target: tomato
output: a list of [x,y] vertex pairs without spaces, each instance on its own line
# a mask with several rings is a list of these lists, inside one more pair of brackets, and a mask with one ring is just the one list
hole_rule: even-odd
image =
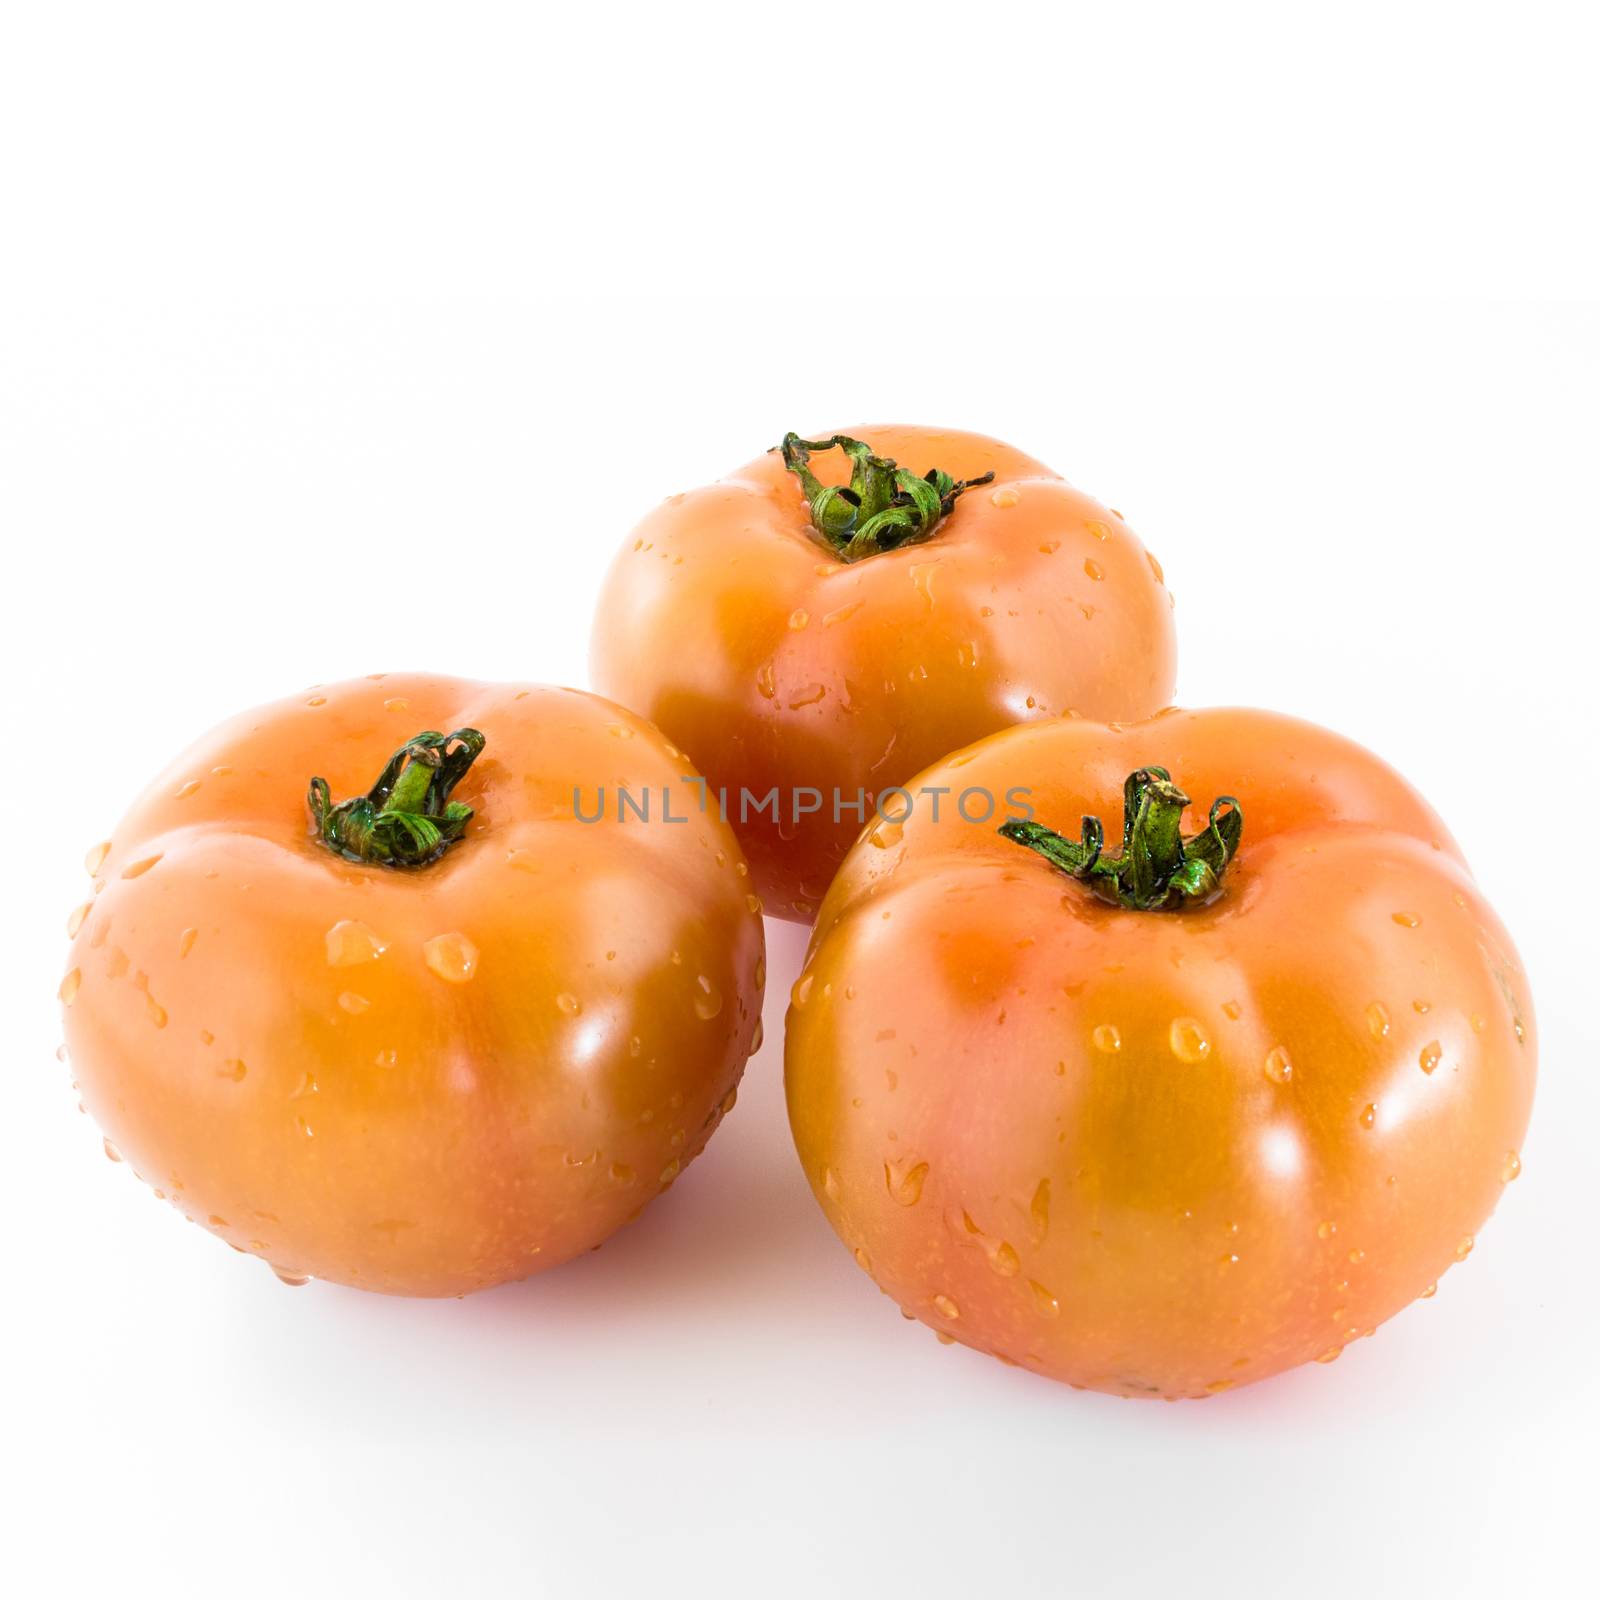
[[223,725],[176,760],[88,860],[95,895],[73,918],[70,968],[62,986],[70,1060],[86,1107],[134,1170],[190,1218],[297,1281],[309,1275],[392,1293],[451,1296],[529,1274],[594,1247],[669,1185],[727,1111],[759,1026],[764,936],[736,840],[717,816],[675,803],[680,826],[617,818],[612,790],[680,788],[692,769],[655,729],[629,712],[580,691],[380,674],[258,708]]
[[[1464,1256],[1520,1161],[1537,1056],[1532,1005],[1515,951],[1436,814],[1394,772],[1356,745],[1304,722],[1253,710],[1171,711],[1129,727],[1067,720],[1006,730],[946,759],[912,786],[1000,795],[1025,790],[1003,832],[918,803],[903,821],[881,821],[853,850],[822,909],[789,1012],[785,1073],[792,1128],[808,1178],[833,1227],[884,1291],[940,1334],[1057,1379],[1124,1395],[1201,1396],[1339,1352],[1433,1287]],[[1115,846],[1117,812],[1131,818],[1132,847]]]
[[1094,718],[1141,718],[1168,704],[1175,679],[1175,633],[1161,569],[1121,519],[1018,450],[974,433],[888,425],[807,443],[794,437],[716,484],[671,498],[643,520],[612,563],[592,633],[591,678],[598,690],[646,715],[689,752],[725,803],[771,915],[808,921],[879,795],[951,750],[1007,725],[1074,712]]

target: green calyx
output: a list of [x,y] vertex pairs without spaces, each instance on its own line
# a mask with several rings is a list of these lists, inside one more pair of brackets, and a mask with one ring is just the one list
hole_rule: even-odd
[[[847,563],[930,538],[965,490],[994,480],[993,471],[971,480],[956,480],[936,467],[920,477],[890,459],[874,455],[866,443],[839,434],[820,441],[803,440],[793,432],[786,434],[780,447],[785,467],[797,477],[810,509],[813,527],[828,548]],[[809,468],[811,453],[838,447],[852,461],[849,486],[823,486]]]
[[311,778],[308,800],[319,839],[333,852],[350,860],[404,868],[424,867],[460,839],[474,813],[472,808],[449,797],[485,745],[485,736],[474,728],[463,728],[447,735],[430,730],[418,734],[392,756],[369,793],[334,805],[328,783],[320,777]]
[[1103,851],[1104,830],[1099,818],[1083,817],[1080,841],[1074,841],[1041,824],[1013,819],[999,827],[1001,835],[1034,851],[1109,902],[1132,910],[1151,911],[1210,901],[1221,893],[1223,876],[1239,847],[1244,822],[1238,801],[1228,795],[1213,802],[1206,828],[1188,839],[1181,834],[1182,814],[1190,799],[1161,767],[1142,767],[1129,775],[1124,786],[1124,827],[1121,851],[1110,856]]

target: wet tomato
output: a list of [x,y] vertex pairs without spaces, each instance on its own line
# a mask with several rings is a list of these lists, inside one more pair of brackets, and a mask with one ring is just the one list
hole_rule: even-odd
[[71,1063],[86,1106],[131,1168],[192,1219],[295,1280],[310,1275],[392,1293],[450,1296],[529,1274],[595,1246],[663,1190],[702,1147],[731,1101],[759,1022],[764,940],[737,841],[713,812],[667,827],[595,815],[601,786],[677,787],[693,770],[651,725],[600,698],[570,690],[383,675],[319,689],[236,717],[176,760],[88,861],[95,893],[72,919],[73,948],[62,990]]
[[785,1073],[792,1126],[808,1178],[832,1225],[887,1294],[941,1334],[1060,1380],[1126,1395],[1201,1396],[1312,1360],[1329,1360],[1421,1295],[1473,1248],[1474,1235],[1516,1173],[1534,1087],[1536,1043],[1528,989],[1513,946],[1435,813],[1391,770],[1359,747],[1313,726],[1261,711],[1171,711],[1131,727],[1067,720],[1003,731],[947,759],[918,780],[955,791],[1030,791],[1002,832],[924,809],[876,827],[855,847],[823,906],[789,1015]]
[[973,433],[887,425],[808,442],[794,437],[716,484],[670,498],[636,528],[613,563],[598,607],[590,658],[595,687],[651,719],[687,750],[724,800],[771,915],[808,921],[879,795],[948,752],[1006,725],[1073,712],[1107,719],[1144,717],[1169,703],[1176,665],[1171,605],[1160,568],[1121,519],[1018,450]]

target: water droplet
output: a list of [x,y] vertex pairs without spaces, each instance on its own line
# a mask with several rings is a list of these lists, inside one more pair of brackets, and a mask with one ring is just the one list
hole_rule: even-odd
[[831,1167],[825,1167],[823,1171],[823,1189],[829,1199],[837,1200],[840,1192],[837,1178]]
[[1231,1000],[1224,1003],[1222,1009],[1225,1015],[1231,1020],[1238,1020],[1242,1013],[1242,1009],[1238,1001]]
[[870,1272],[870,1262],[865,1250],[857,1246],[853,1251],[853,1257],[860,1268],[864,1271]]
[[94,877],[98,874],[111,848],[110,841],[103,841],[89,848],[84,859],[84,866],[89,876]]
[[916,1205],[921,1197],[929,1168],[926,1162],[901,1161],[897,1162],[885,1162],[884,1168],[886,1188],[891,1197],[900,1205],[907,1207]]
[[129,864],[123,871],[121,875],[122,879],[133,879],[143,875],[156,865],[162,858],[162,853],[158,852],[149,856],[141,858]]
[[1093,581],[1103,581],[1105,576],[1105,568],[1098,562],[1091,558],[1084,560],[1083,569],[1086,575]]
[[293,1288],[304,1286],[310,1281],[309,1274],[300,1273],[274,1265],[270,1268],[278,1280],[285,1285]]
[[393,712],[403,712],[409,710],[410,703],[408,699],[400,697],[384,699],[383,706],[386,711]]
[[569,1016],[576,1016],[581,1013],[582,1007],[580,1000],[573,994],[569,992],[561,992],[556,997],[556,1005],[563,1014]]
[[325,935],[327,959],[329,965],[337,967],[350,966],[376,960],[388,947],[365,923],[351,920],[341,920],[332,926]]
[[210,770],[212,775],[222,777],[230,776],[234,770],[231,766],[223,764],[214,766]]
[[730,1089],[721,1103],[721,1111],[724,1116],[732,1112],[737,1102],[738,1091],[737,1086]]
[[1438,1040],[1432,1040],[1423,1047],[1419,1056],[1419,1064],[1423,1072],[1430,1075],[1435,1071],[1442,1058],[1442,1046]]
[[1365,1259],[1365,1251],[1359,1248],[1354,1248],[1348,1252],[1348,1259],[1351,1264],[1355,1265],[1359,1265],[1363,1263]]
[[663,1185],[668,1185],[678,1176],[681,1170],[681,1163],[678,1158],[674,1158],[668,1162],[659,1175],[659,1182]]
[[825,685],[814,682],[803,686],[788,703],[789,709],[799,709],[821,702],[826,696],[827,691]]
[[1469,1256],[1475,1246],[1475,1238],[1471,1235],[1466,1235],[1459,1240],[1455,1249],[1455,1256],[1458,1261],[1463,1261]]
[[247,1074],[247,1068],[244,1060],[232,1058],[225,1061],[216,1071],[216,1075],[237,1083],[243,1080]]
[[1114,1054],[1120,1051],[1122,1042],[1119,1030],[1112,1024],[1101,1024],[1094,1028],[1092,1038],[1095,1049],[1105,1054]]
[[813,975],[809,973],[803,973],[796,982],[791,992],[791,1004],[794,1009],[799,1010],[804,1008],[810,995],[813,985]]
[[1369,1103],[1363,1109],[1360,1114],[1359,1120],[1362,1127],[1369,1130],[1375,1126],[1376,1118],[1376,1108],[1374,1104]]
[[191,951],[196,941],[199,931],[191,926],[182,930],[179,937],[178,946],[178,952],[180,959],[185,958]]
[[1314,1358],[1318,1363],[1328,1364],[1338,1359],[1342,1354],[1343,1346],[1332,1346]]
[[1165,579],[1163,567],[1157,558],[1147,550],[1146,557],[1154,577],[1158,584],[1165,584]]
[[893,821],[880,821],[868,835],[868,842],[876,848],[883,849],[889,848],[897,844],[903,836],[903,825]]
[[352,1015],[360,1015],[369,1009],[371,1002],[365,997],[352,991],[344,991],[338,997],[338,1003],[343,1010]]
[[1016,1250],[1007,1242],[1001,1241],[989,1255],[990,1266],[997,1274],[1007,1277],[1014,1276],[1020,1271],[1020,1258]]
[[791,630],[798,631],[805,629],[809,622],[809,613],[802,607],[792,612],[788,619],[788,626]]
[[933,1304],[942,1316],[951,1320],[956,1320],[961,1316],[959,1308],[953,1299],[947,1295],[941,1293],[933,1296]]
[[769,661],[758,670],[755,681],[759,693],[766,699],[770,700],[774,698],[776,690],[775,667],[773,663]]
[[58,997],[63,1005],[70,1006],[74,1003],[81,983],[81,971],[77,968],[73,968],[64,976],[58,989]]
[[993,491],[990,496],[991,504],[1000,509],[1009,509],[1015,507],[1020,501],[1020,494],[1014,487],[1004,486]]
[[1428,1001],[1420,999],[1414,999],[1412,1003],[1413,1009],[1420,1015],[1426,1014],[1431,1010],[1431,1006]]
[[1036,1309],[1043,1315],[1050,1318],[1058,1317],[1060,1313],[1060,1303],[1056,1296],[1039,1282],[1030,1279],[1028,1286],[1032,1292]]
[[1050,540],[1043,543],[1038,547],[1040,552],[1046,554],[1053,554],[1061,547],[1061,540]]
[[1486,1019],[1482,1016],[1477,1014],[1473,1014],[1470,1019],[1470,1026],[1475,1034],[1482,1035],[1486,1028]]
[[1409,929],[1414,929],[1420,925],[1421,918],[1410,912],[1397,911],[1392,914],[1392,919],[1396,924]]
[[113,1163],[121,1163],[123,1159],[119,1151],[109,1138],[104,1138],[102,1142],[105,1156]]
[[1293,1070],[1289,1054],[1284,1046],[1278,1044],[1267,1054],[1264,1065],[1265,1076],[1271,1081],[1281,1085],[1289,1082],[1292,1078]]
[[631,1184],[635,1178],[634,1170],[627,1163],[613,1162],[609,1170],[609,1176],[615,1182],[622,1184]]
[[759,897],[752,893],[745,896],[747,908],[753,915],[760,915],[763,909],[762,902]]
[[1519,1154],[1515,1151],[1507,1152],[1502,1164],[1500,1175],[1502,1183],[1509,1183],[1517,1178],[1521,1174],[1522,1166]]
[[1029,1210],[1029,1231],[1031,1243],[1037,1245],[1043,1242],[1048,1233],[1050,1201],[1050,1184],[1047,1178],[1041,1179],[1033,1195]]
[[1375,1001],[1367,1006],[1365,1014],[1368,1028],[1373,1038],[1380,1040],[1387,1036],[1390,1028],[1390,1017],[1388,1011],[1381,1003]]
[[145,1000],[147,1018],[158,1028],[163,1028],[167,1025],[168,1019],[167,1011],[146,991]]
[[1418,1297],[1424,1299],[1433,1297],[1437,1291],[1437,1282],[1432,1282],[1423,1289]]
[[824,627],[831,627],[846,620],[860,609],[863,601],[853,601],[824,614],[822,619]]
[[425,941],[422,947],[426,965],[439,977],[452,984],[464,984],[474,979],[480,954],[472,941],[459,931],[450,931]]
[[1169,1045],[1172,1052],[1179,1060],[1192,1064],[1202,1061],[1210,1052],[1210,1043],[1200,1023],[1195,1018],[1181,1017],[1173,1020],[1169,1027]]
[[1319,1239],[1325,1240],[1333,1236],[1337,1231],[1337,1224],[1331,1221],[1323,1221],[1318,1224],[1317,1233]]
[[74,909],[67,918],[66,933],[69,938],[75,938],[84,923],[91,908],[91,902],[85,902]]
[[758,1053],[764,1042],[764,1020],[758,1016],[748,1052],[751,1057]]

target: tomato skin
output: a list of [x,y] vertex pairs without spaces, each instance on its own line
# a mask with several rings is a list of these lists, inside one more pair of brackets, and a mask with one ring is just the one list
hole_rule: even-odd
[[[690,752],[714,787],[728,790],[730,813],[771,916],[807,921],[866,818],[850,804],[862,789],[872,798],[965,743],[1013,723],[1077,712],[1095,718],[1143,718],[1169,702],[1176,674],[1172,606],[1158,566],[1120,518],[1026,455],[978,434],[907,426],[873,426],[849,431],[918,471],[933,463],[962,479],[994,471],[996,481],[965,494],[930,539],[847,564],[818,540],[799,487],[775,452],[763,455],[720,482],[668,500],[639,524],[613,562],[598,605],[591,649],[591,679],[600,691],[650,718]],[[784,805],[797,790],[820,791],[821,811],[776,821],[767,813],[740,815],[740,790],[759,798],[776,786]],[[835,452],[814,455],[811,465],[824,483],[846,483],[848,464]]]
[[922,775],[926,783],[1033,787],[1037,817],[1070,833],[1083,813],[1119,820],[1122,776],[1159,758],[1193,799],[1192,828],[1218,791],[1237,795],[1245,815],[1245,840],[1214,903],[1171,913],[1113,907],[992,829],[916,813],[884,841],[859,843],[825,903],[789,1013],[785,1077],[793,1132],[809,1179],[832,1225],[883,1289],[940,1333],[1062,1381],[1125,1395],[1201,1396],[1337,1353],[1421,1295],[1466,1252],[1518,1163],[1535,1081],[1534,1013],[1512,943],[1428,806],[1379,761],[1326,731],[1263,712],[1174,712],[1127,729],[1071,721],[997,734]]
[[[764,937],[737,845],[725,825],[674,800],[683,825],[575,821],[574,787],[591,813],[597,784],[679,789],[692,768],[643,720],[594,696],[568,690],[398,674],[328,686],[236,717],[182,755],[133,807],[94,870],[96,892],[75,935],[64,993],[68,1049],[85,1105],[135,1171],[192,1219],[284,1271],[405,1295],[458,1295],[552,1266],[598,1244],[665,1188],[702,1146],[730,1102],[759,1021]],[[308,778],[323,775],[339,798],[366,790],[392,752],[420,730],[479,726],[489,743],[455,793],[476,810],[463,839],[430,865],[408,871],[344,860],[313,838],[305,797]]]

